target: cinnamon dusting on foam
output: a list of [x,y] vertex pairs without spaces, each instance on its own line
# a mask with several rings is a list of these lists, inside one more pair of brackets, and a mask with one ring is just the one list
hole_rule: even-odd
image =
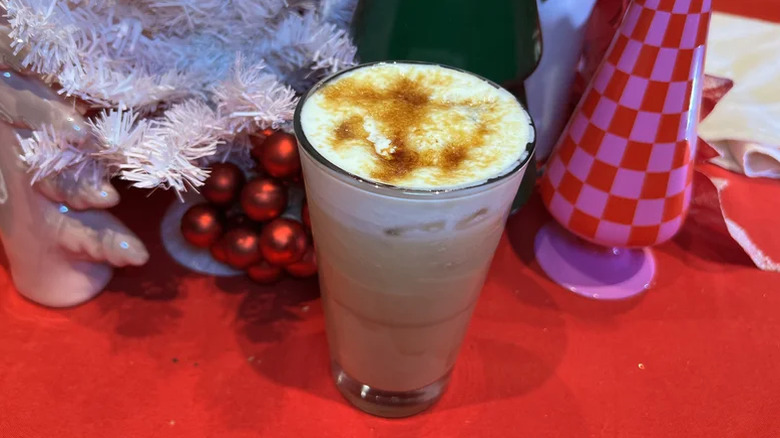
[[[493,176],[516,160],[525,149],[529,130],[527,116],[515,99],[508,93],[470,75],[441,67],[406,64],[379,64],[351,72],[325,85],[307,101],[303,111],[313,102],[326,120],[313,133],[304,126],[307,135],[317,150],[330,149],[337,156],[346,157],[345,161],[364,161],[359,169],[344,169],[376,181],[396,185],[437,187],[460,184]],[[484,90],[472,90],[475,81]],[[507,164],[489,173],[502,162]]]

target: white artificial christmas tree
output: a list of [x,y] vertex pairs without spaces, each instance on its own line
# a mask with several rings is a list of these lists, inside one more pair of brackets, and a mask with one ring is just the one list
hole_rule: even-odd
[[43,78],[65,96],[73,97],[90,107],[89,135],[76,141],[53,126],[40,128],[29,138],[20,139],[24,160],[33,170],[33,183],[61,172],[91,172],[90,179],[100,181],[115,174],[141,188],[173,188],[179,193],[201,186],[208,175],[205,165],[228,154],[246,154],[247,136],[265,128],[281,129],[290,121],[300,92],[322,77],[354,63],[355,51],[344,28],[354,7],[354,0],[0,0],[10,27],[11,44],[23,67]]

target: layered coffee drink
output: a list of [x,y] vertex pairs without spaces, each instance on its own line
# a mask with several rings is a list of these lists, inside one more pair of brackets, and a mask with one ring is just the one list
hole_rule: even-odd
[[411,415],[425,409],[439,398],[447,383],[508,214],[533,148],[534,130],[528,114],[509,92],[475,75],[439,65],[400,62],[363,65],[338,74],[316,85],[301,101],[295,116],[295,128],[300,147],[308,202],[318,258],[322,296],[334,377],[341,392],[353,403],[369,413],[391,417]]

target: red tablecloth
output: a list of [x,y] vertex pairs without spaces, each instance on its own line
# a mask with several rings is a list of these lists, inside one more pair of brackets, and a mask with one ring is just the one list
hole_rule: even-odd
[[[0,437],[353,437],[423,436],[428,437],[521,436],[544,437],[654,437],[658,436],[779,437],[780,433],[780,275],[758,271],[733,242],[713,239],[692,219],[676,239],[655,249],[659,273],[655,287],[639,298],[624,302],[599,302],[580,298],[553,285],[542,272],[532,257],[533,235],[548,217],[536,197],[521,214],[510,219],[465,342],[450,389],[441,402],[425,414],[406,420],[383,420],[360,413],[346,404],[330,382],[322,314],[315,281],[287,281],[272,287],[259,287],[244,279],[217,279],[190,273],[175,264],[162,249],[157,226],[171,195],[128,191],[117,213],[148,243],[153,257],[145,268],[119,270],[105,293],[86,305],[66,310],[48,310],[27,302],[14,291],[5,265],[0,265]],[[775,0],[715,1],[719,10],[780,20],[780,4]],[[780,209],[780,205],[763,202],[763,208]]]

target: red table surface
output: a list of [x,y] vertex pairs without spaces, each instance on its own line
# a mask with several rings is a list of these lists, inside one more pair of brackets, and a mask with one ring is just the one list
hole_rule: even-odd
[[[424,414],[405,420],[384,420],[360,413],[343,401],[329,379],[327,351],[316,281],[287,280],[272,287],[260,287],[242,278],[218,279],[187,272],[166,255],[159,240],[158,222],[171,198],[170,194],[147,194],[130,190],[117,212],[149,245],[152,260],[143,268],[119,270],[105,292],[87,305],[65,310],[44,309],[19,297],[10,281],[5,260],[0,267],[0,437],[380,437],[403,436],[440,437],[509,436],[556,437],[646,437],[687,436],[728,437],[780,437],[780,275],[758,271],[732,242],[713,239],[692,220],[673,241],[655,249],[659,275],[652,291],[626,302],[599,302],[580,298],[557,287],[546,278],[532,256],[533,238],[538,227],[549,219],[537,198],[508,224],[462,350],[450,389],[438,405]],[[719,10],[780,21],[780,4],[775,0],[715,1]],[[780,214],[780,205],[763,203]]]

